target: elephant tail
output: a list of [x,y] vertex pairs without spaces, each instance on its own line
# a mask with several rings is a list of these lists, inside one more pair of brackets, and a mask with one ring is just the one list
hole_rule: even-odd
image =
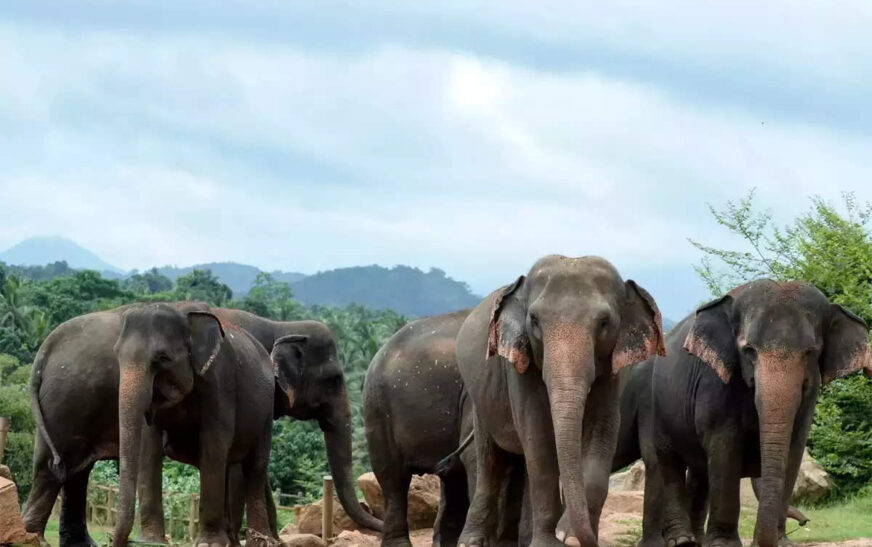
[[67,477],[67,470],[58,452],[47,431],[39,400],[39,393],[48,352],[47,348],[48,344],[43,342],[35,358],[31,374],[30,385],[30,394],[32,411],[39,433],[49,448],[52,454],[52,460],[49,464],[49,469],[59,482],[64,483]]
[[436,465],[434,469],[435,474],[443,478],[449,474],[454,469],[458,463],[460,454],[467,448],[474,438],[474,430],[465,438],[457,449],[441,460]]

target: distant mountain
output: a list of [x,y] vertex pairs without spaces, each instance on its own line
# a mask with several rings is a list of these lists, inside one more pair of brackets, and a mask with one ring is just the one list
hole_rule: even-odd
[[[168,266],[157,268],[160,273],[175,282],[178,277],[188,274],[195,269],[209,270],[225,284],[229,286],[236,297],[246,294],[252,286],[256,277],[261,270],[253,266],[229,262],[217,262],[200,264],[187,267],[180,267]],[[274,271],[270,273],[274,279],[288,283],[293,283],[307,276],[302,273]]]
[[72,269],[88,269],[103,272],[124,273],[122,270],[100,259],[97,255],[68,239],[60,237],[36,237],[26,239],[4,251],[0,253],[0,261],[8,264],[28,266],[49,264],[59,261],[65,261]]
[[662,317],[662,327],[664,331],[665,332],[669,330],[674,327],[677,323],[677,322],[670,319],[666,317]]
[[[392,309],[406,316],[426,316],[474,306],[480,301],[480,297],[472,294],[468,286],[447,276],[442,270],[432,268],[427,272],[407,266],[383,267],[374,265],[325,271],[309,276],[294,272],[275,271],[269,272],[274,279],[288,283],[291,287],[296,299],[308,305],[344,306],[354,302],[374,309]],[[33,238],[24,241],[0,254],[0,261],[9,265],[13,271],[31,279],[43,280],[70,274],[72,270],[90,269],[100,271],[103,277],[122,280],[138,272],[125,272],[103,261],[93,253],[64,238]],[[183,267],[169,266],[159,267],[158,271],[173,281],[195,269],[208,269],[232,290],[235,298],[247,294],[261,270],[253,266],[229,262],[214,262]]]
[[431,315],[476,306],[482,298],[472,294],[468,286],[449,277],[442,270],[432,268],[426,273],[419,269],[400,265],[389,269],[381,266],[367,266],[336,269],[308,276],[290,284],[296,299],[306,304],[318,304],[341,307],[351,303],[356,303],[375,309],[390,308],[404,315],[417,316]]

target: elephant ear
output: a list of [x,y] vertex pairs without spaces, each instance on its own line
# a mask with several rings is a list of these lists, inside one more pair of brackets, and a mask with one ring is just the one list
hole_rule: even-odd
[[656,303],[651,295],[632,280],[627,280],[625,284],[625,300],[621,312],[621,324],[615,347],[612,354],[612,370],[614,374],[624,367],[644,361],[655,355],[665,355],[665,347],[662,329],[662,318]]
[[519,373],[525,373],[532,359],[530,342],[526,332],[526,312],[525,305],[519,297],[520,290],[526,278],[522,275],[515,282],[500,289],[494,302],[490,320],[486,360],[495,355],[499,355],[511,363]]
[[733,372],[739,364],[739,355],[734,333],[730,320],[730,311],[732,307],[733,299],[729,294],[721,298],[708,303],[697,309],[691,328],[684,342],[684,349],[698,358],[711,367],[724,383],[728,383]]
[[302,335],[286,335],[275,341],[270,357],[273,365],[276,382],[287,397],[291,408],[294,404],[296,391],[300,389],[302,383],[303,371],[305,363],[305,354],[308,343],[308,336]]
[[872,357],[870,357],[869,334],[868,327],[862,319],[843,307],[833,304],[831,308],[831,316],[829,325],[826,332],[824,346],[820,361],[822,381],[826,383],[854,372],[863,368],[867,375],[872,376]]
[[223,327],[219,319],[209,311],[190,311],[186,314],[189,323],[191,336],[191,360],[193,368],[199,375],[203,375],[210,369],[218,355],[224,341],[225,335]]

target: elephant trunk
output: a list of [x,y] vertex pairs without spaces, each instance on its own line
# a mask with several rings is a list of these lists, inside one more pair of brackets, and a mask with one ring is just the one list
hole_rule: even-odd
[[803,368],[788,357],[760,354],[757,371],[755,400],[759,418],[761,469],[761,476],[759,482],[759,504],[754,538],[759,547],[777,547],[786,513],[789,493],[785,490],[793,485],[786,485],[787,464],[796,414],[802,394]]
[[324,436],[329,466],[333,478],[337,496],[343,508],[352,519],[358,525],[378,531],[382,531],[382,521],[365,511],[357,499],[352,470],[351,416],[347,393],[343,386],[341,395],[329,412],[329,416],[320,422]]
[[127,363],[122,365],[119,386],[119,495],[116,526],[113,536],[113,547],[126,547],[128,538],[133,526],[140,452],[142,441],[142,431],[144,424],[144,415],[152,401],[152,379],[147,366]]
[[573,530],[582,547],[597,547],[597,540],[591,524],[584,481],[584,463],[582,459],[583,419],[586,400],[594,378],[594,357],[591,343],[586,343],[580,348],[578,343],[569,344],[567,340],[556,340],[550,344],[546,340],[544,366],[544,377],[549,397],[554,431],[558,467],[564,493],[564,497]]

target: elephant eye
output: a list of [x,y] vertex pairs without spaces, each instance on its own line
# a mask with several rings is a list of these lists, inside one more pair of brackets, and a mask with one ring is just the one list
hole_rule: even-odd
[[538,316],[531,313],[529,317],[531,330],[533,335],[537,338],[541,338],[541,328]]
[[156,353],[153,359],[154,364],[162,365],[167,363],[171,361],[171,359],[168,353],[164,351],[160,351]]

